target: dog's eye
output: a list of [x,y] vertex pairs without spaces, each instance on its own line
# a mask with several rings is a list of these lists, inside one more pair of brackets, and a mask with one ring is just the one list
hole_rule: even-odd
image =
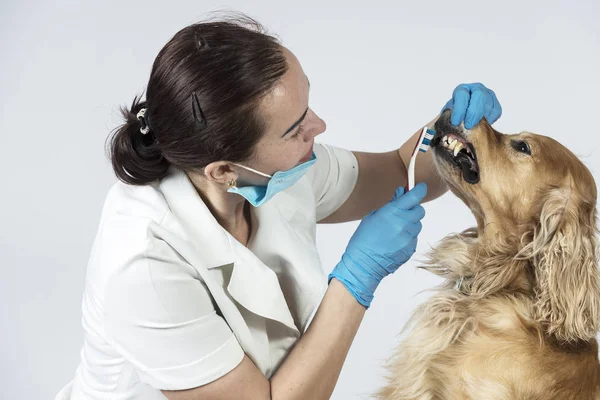
[[531,150],[529,144],[525,141],[511,141],[512,146],[515,150],[526,154],[531,155]]

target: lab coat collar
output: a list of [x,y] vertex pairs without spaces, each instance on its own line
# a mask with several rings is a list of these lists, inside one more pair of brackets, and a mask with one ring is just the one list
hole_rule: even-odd
[[[202,260],[203,266],[194,265],[194,260],[187,260],[195,267],[213,269],[233,263],[233,271],[227,289],[230,295],[245,308],[258,315],[280,322],[299,334],[283,294],[276,274],[259,260],[252,252],[234,239],[216,220],[204,203],[183,170],[171,166],[167,177],[161,180],[160,188],[172,212],[184,229],[194,247],[197,255],[196,260]],[[254,221],[260,225],[260,218]]]
[[184,171],[171,165],[167,177],[161,180],[160,185],[161,190],[172,212],[190,237],[189,241],[206,261],[206,267],[210,268],[229,264],[234,262],[234,258],[227,232],[218,223],[199,195]]

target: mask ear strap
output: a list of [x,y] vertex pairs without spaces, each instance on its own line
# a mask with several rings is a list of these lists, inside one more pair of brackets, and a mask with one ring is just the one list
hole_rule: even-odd
[[232,164],[245,169],[249,171],[253,172],[257,174],[268,178],[272,178],[272,176],[261,172],[251,168],[245,166],[240,164],[234,163],[232,161]]

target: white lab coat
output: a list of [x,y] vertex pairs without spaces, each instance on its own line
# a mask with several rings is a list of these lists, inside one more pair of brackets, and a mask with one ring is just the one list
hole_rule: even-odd
[[167,177],[154,185],[132,186],[117,182],[108,194],[88,265],[85,290],[82,304],[84,337],[80,363],[73,380],[57,395],[56,399],[165,399],[159,389],[174,390],[189,389],[214,381],[235,368],[246,353],[267,379],[276,371],[308,324],[327,287],[326,276],[333,266],[321,267],[315,241],[316,222],[334,212],[348,197],[354,188],[358,174],[357,160],[351,152],[330,146],[315,144],[317,161],[300,181],[261,206],[251,210],[252,228],[250,241],[246,248],[218,224],[183,171],[171,166]]

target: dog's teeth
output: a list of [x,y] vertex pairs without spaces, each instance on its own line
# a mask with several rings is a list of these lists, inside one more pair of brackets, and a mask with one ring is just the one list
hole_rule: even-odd
[[454,151],[454,157],[458,156],[457,155],[463,147],[463,144],[459,142],[456,146],[455,144]]
[[458,141],[455,139],[451,139],[453,140],[449,143],[448,148],[451,150],[453,150],[456,145]]

